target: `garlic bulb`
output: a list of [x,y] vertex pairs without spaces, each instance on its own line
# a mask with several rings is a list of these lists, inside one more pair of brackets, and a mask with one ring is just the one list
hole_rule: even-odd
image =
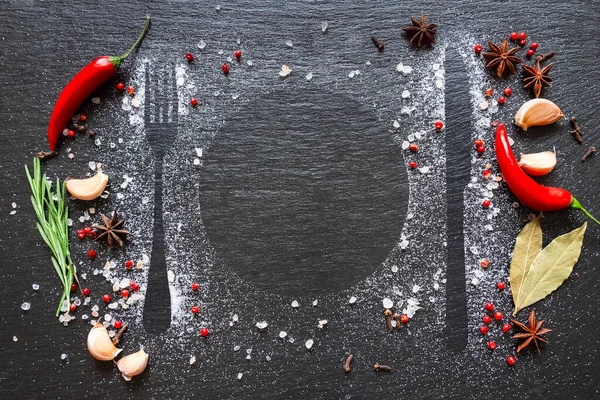
[[551,124],[559,120],[564,115],[558,106],[552,102],[545,99],[537,98],[528,101],[522,105],[515,116],[515,124],[520,127],[526,132],[529,127],[540,126]]
[[138,352],[130,354],[122,358],[116,362],[117,366],[123,377],[126,381],[130,381],[133,377],[138,375],[142,373],[145,369],[147,367],[149,356],[141,347]]
[[103,361],[109,361],[114,359],[122,350],[115,347],[105,328],[101,322],[97,322],[88,334],[87,343],[88,350],[95,359]]
[[98,172],[92,177],[84,179],[71,179],[67,180],[65,186],[69,193],[74,197],[81,200],[93,200],[100,196],[103,192],[109,180],[108,176],[102,172],[101,164],[98,164]]
[[545,151],[545,152],[526,154],[521,154],[519,165],[528,175],[535,176],[542,176],[551,172],[556,165],[557,161],[555,152],[550,151]]

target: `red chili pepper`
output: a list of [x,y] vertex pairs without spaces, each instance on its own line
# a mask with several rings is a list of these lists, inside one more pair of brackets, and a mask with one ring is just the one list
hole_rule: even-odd
[[589,212],[582,207],[578,200],[568,191],[561,188],[544,186],[539,184],[529,176],[520,168],[509,143],[506,129],[504,124],[499,124],[496,133],[496,139],[495,144],[497,161],[503,177],[509,188],[516,197],[528,207],[541,212],[549,212],[563,210],[569,208],[575,209],[580,211],[595,222],[600,224]]
[[143,31],[134,45],[125,53],[121,56],[102,56],[93,60],[76,74],[73,78],[64,88],[58,98],[51,116],[48,127],[48,139],[50,150],[56,150],[58,140],[65,126],[76,112],[84,100],[106,81],[115,76],[117,71],[121,64],[140,43],[148,29],[150,21],[150,16],[146,14],[146,22]]

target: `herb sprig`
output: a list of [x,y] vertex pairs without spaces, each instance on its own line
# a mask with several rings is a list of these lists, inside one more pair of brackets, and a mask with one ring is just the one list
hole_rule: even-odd
[[52,185],[42,172],[41,164],[39,158],[34,158],[33,177],[30,173],[29,168],[25,166],[26,173],[32,193],[31,201],[38,219],[36,225],[40,234],[52,253],[51,261],[63,285],[63,289],[56,315],[59,316],[64,301],[70,298],[71,287],[76,277],[76,271],[70,255],[68,233],[68,209],[64,203],[64,186],[58,178],[56,182],[56,193],[52,192]]

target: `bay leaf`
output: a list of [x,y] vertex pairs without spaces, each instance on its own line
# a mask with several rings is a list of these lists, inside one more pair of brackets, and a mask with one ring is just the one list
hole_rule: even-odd
[[510,267],[510,281],[514,305],[519,304],[519,300],[522,290],[523,283],[532,263],[542,249],[542,230],[540,224],[541,215],[539,215],[525,226],[517,236]]
[[539,253],[531,265],[521,287],[521,292],[518,301],[515,305],[514,315],[522,309],[544,298],[558,288],[570,275],[580,255],[584,236],[587,225],[586,221],[581,227],[556,238]]

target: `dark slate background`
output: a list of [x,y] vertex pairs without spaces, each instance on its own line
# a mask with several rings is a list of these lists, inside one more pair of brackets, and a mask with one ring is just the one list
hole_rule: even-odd
[[[31,282],[49,284],[57,282],[46,251],[34,229],[34,213],[27,204],[29,193],[22,167],[38,149],[46,147],[45,128],[58,92],[80,67],[99,54],[121,54],[124,44],[130,42],[144,12],[152,14],[153,26],[144,44],[146,51],[169,54],[184,48],[194,48],[199,38],[216,38],[233,43],[239,35],[252,39],[254,46],[271,46],[274,40],[301,41],[305,29],[318,29],[321,20],[366,38],[376,30],[384,40],[404,46],[400,30],[410,15],[427,14],[438,23],[450,45],[467,32],[482,41],[524,28],[541,42],[550,44],[562,56],[553,71],[556,87],[547,92],[560,102],[565,113],[577,116],[582,123],[587,144],[594,144],[599,137],[598,88],[597,80],[599,52],[597,44],[599,5],[593,2],[454,1],[342,2],[271,2],[231,1],[222,3],[222,16],[215,18],[215,2],[149,1],[138,4],[108,0],[100,2],[0,1],[0,167],[4,181],[0,193],[0,241],[2,293],[0,297],[0,346],[2,357],[0,369],[0,397],[47,398],[105,398],[112,395],[121,398],[259,398],[461,398],[500,397],[593,399],[598,397],[600,350],[598,312],[599,229],[589,225],[577,276],[560,289],[569,296],[557,296],[545,311],[555,330],[552,342],[534,362],[535,370],[492,365],[489,358],[446,349],[395,348],[375,338],[369,343],[354,343],[355,349],[377,359],[379,354],[394,354],[395,372],[390,375],[372,375],[364,361],[356,366],[364,371],[347,377],[340,372],[339,363],[314,354],[313,362],[332,366],[315,374],[309,364],[298,361],[292,353],[279,370],[277,387],[258,377],[241,387],[232,377],[204,379],[204,369],[211,369],[211,360],[199,360],[200,369],[163,372],[154,366],[133,385],[116,378],[112,367],[92,361],[82,345],[85,329],[59,326],[54,317],[55,297],[38,295],[36,306],[25,315],[19,309],[21,302],[31,298]],[[568,186],[595,215],[600,214],[597,159],[582,164],[577,161],[585,149],[575,145],[563,125],[552,140],[536,132],[521,139],[523,148],[557,144],[571,167],[555,173],[547,182]],[[546,237],[553,237],[576,224],[565,213],[548,217]],[[464,91],[464,81],[446,77],[446,92]],[[17,216],[8,216],[14,200],[20,206]],[[71,354],[68,364],[60,361],[62,351]],[[323,63],[339,60],[340,54],[333,54]],[[16,344],[12,340],[13,334],[20,338]],[[447,115],[448,122],[459,116]],[[344,51],[352,48],[341,42]],[[359,324],[346,329],[362,329]]]

